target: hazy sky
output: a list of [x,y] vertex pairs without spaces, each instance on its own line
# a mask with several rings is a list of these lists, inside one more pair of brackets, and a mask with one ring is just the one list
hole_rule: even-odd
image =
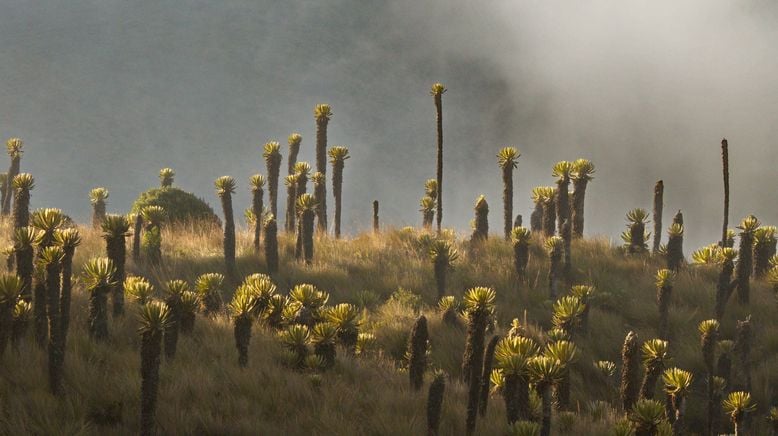
[[237,213],[249,205],[247,176],[265,170],[260,144],[299,131],[304,137],[300,159],[314,161],[314,104],[327,101],[333,107],[329,143],[348,145],[352,155],[345,169],[344,228],[348,231],[369,227],[372,199],[380,199],[383,222],[398,225],[419,224],[418,204],[424,182],[435,173],[434,105],[428,93],[431,83],[441,81],[450,89],[444,96],[445,163],[444,224],[467,230],[475,198],[483,192],[491,204],[491,227],[497,234],[501,228],[501,181],[494,154],[502,146],[515,145],[522,153],[516,176],[516,211],[529,215],[531,187],[551,183],[551,166],[557,160],[587,157],[599,168],[587,194],[587,232],[617,236],[624,227],[624,213],[634,207],[650,208],[654,181],[666,180],[666,223],[677,208],[686,211],[687,249],[718,239],[721,218],[720,139],[730,140],[733,191],[732,222],[753,211],[765,222],[778,223],[775,183],[778,146],[778,9],[772,2],[693,0],[678,2],[571,1],[345,0],[322,1],[104,0],[37,1],[3,0],[0,4],[0,137],[21,136],[27,144],[21,168],[37,177],[32,207],[55,206],[83,221],[89,216],[88,190],[101,184],[111,191],[109,210],[126,211],[138,193],[157,183],[158,169],[168,165],[177,171],[176,185],[200,195],[218,209],[212,180],[227,173],[238,179]]

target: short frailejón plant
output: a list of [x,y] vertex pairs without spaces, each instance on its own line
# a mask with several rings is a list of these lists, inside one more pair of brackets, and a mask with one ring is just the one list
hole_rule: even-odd
[[[64,215],[60,209],[48,208],[36,210],[31,216],[31,225],[39,231],[40,237],[38,240],[38,259],[40,259],[40,254],[45,248],[54,244],[56,232],[63,227],[65,220]],[[33,306],[35,319],[34,323],[36,343],[41,347],[45,346],[47,335],[46,294],[46,285],[44,275],[34,275],[35,281],[33,292]]]
[[738,259],[735,270],[735,274],[737,297],[738,304],[744,305],[748,304],[750,299],[750,279],[753,269],[753,255],[754,235],[760,225],[756,217],[752,215],[743,220],[738,227],[741,230],[740,235],[740,243],[738,251]]
[[555,383],[554,396],[555,404],[558,410],[565,410],[569,409],[570,403],[570,367],[576,360],[578,356],[578,349],[575,344],[569,341],[562,340],[549,343],[544,352],[545,355],[557,360],[561,364],[561,368],[557,382]]
[[563,366],[560,361],[552,357],[543,355],[535,357],[529,360],[528,367],[530,376],[540,394],[542,401],[541,436],[551,436],[552,397],[552,388],[559,380],[563,370]]
[[671,398],[673,410],[675,415],[672,422],[673,430],[673,434],[683,434],[684,427],[685,423],[684,418],[686,406],[686,397],[691,386],[693,376],[690,372],[676,368],[671,368],[664,371],[662,378],[665,386],[665,391]]
[[172,360],[176,354],[183,310],[183,294],[191,291],[188,283],[182,280],[171,280],[166,283],[164,288],[165,296],[165,303],[169,309],[168,323],[164,331],[164,350],[166,359]]
[[15,230],[29,225],[30,215],[29,210],[30,192],[34,187],[34,179],[30,173],[20,173],[11,181],[14,194],[13,217],[13,226]]
[[518,278],[520,279],[524,279],[526,274],[527,266],[529,259],[529,245],[531,238],[531,233],[529,229],[522,227],[515,227],[511,233],[511,239],[513,247],[514,263],[514,268]]
[[683,246],[684,229],[683,224],[673,223],[668,230],[668,241],[666,251],[667,268],[673,271],[678,271],[681,267],[684,261]]
[[753,273],[755,278],[759,279],[763,279],[770,267],[770,260],[776,253],[776,244],[778,241],[776,238],[776,233],[778,230],[775,226],[761,226],[754,232],[753,239],[754,243],[753,248],[753,261],[754,269]]
[[64,348],[62,344],[60,299],[62,259],[64,255],[62,248],[57,246],[50,246],[42,250],[38,262],[45,272],[46,294],[46,306],[48,321],[48,341],[47,345],[48,355],[48,374],[50,392],[54,395],[59,395],[62,391],[62,372],[64,360]]
[[264,226],[265,242],[264,249],[267,268],[269,274],[274,274],[278,272],[279,266],[279,256],[277,234],[277,223],[274,215],[270,214],[264,221]]
[[204,314],[208,316],[214,316],[221,310],[223,305],[222,294],[225,278],[222,274],[216,273],[206,273],[201,275],[196,279],[194,288],[199,298],[202,308]]
[[701,336],[700,342],[703,359],[706,368],[707,376],[706,383],[708,403],[707,406],[707,414],[706,429],[708,434],[712,434],[714,422],[718,407],[717,403],[714,396],[714,380],[716,368],[716,358],[715,354],[718,340],[719,326],[719,322],[714,319],[709,319],[701,322],[698,326],[698,330]]
[[265,144],[263,150],[263,156],[266,163],[268,190],[270,206],[270,210],[273,216],[277,216],[277,209],[278,187],[280,172],[280,168],[282,157],[280,150],[280,144],[275,141],[270,141]]
[[124,292],[123,285],[125,277],[126,249],[126,237],[130,235],[129,230],[130,224],[127,218],[122,215],[115,215],[111,214],[106,216],[101,225],[103,236],[106,242],[106,252],[107,256],[112,262],[115,269],[114,275],[111,280],[114,285],[111,293],[113,306],[113,316],[121,316],[124,312]]
[[427,436],[438,436],[444,394],[445,390],[446,380],[444,373],[438,372],[434,377],[429,389],[427,403],[426,417],[427,419]]
[[433,263],[434,269],[434,273],[438,298],[442,298],[446,293],[446,285],[447,273],[453,266],[459,256],[457,250],[448,241],[440,239],[433,242],[429,250],[429,255]]
[[28,301],[32,300],[32,290],[34,267],[34,246],[39,245],[42,235],[38,230],[30,226],[15,229],[13,238],[16,270],[16,274],[22,281],[22,287],[20,292],[23,299]]
[[490,376],[493,370],[494,362],[495,349],[500,339],[499,335],[494,335],[489,341],[486,346],[483,359],[483,363],[480,380],[479,402],[478,411],[480,416],[485,417],[487,410],[490,391]]
[[17,276],[3,273],[0,277],[0,358],[4,355],[6,349],[10,339],[11,339],[14,319],[14,311],[17,305],[18,298],[22,289],[22,282]]
[[645,367],[645,372],[640,390],[640,398],[645,399],[653,399],[657,382],[669,360],[668,346],[668,342],[660,339],[652,339],[645,342],[641,348],[642,360]]
[[511,424],[519,420],[531,419],[531,414],[529,390],[529,377],[528,362],[539,353],[539,347],[532,339],[521,336],[503,338],[498,344],[495,350],[495,367],[502,373],[504,380],[502,394],[504,399],[508,423]]
[[756,410],[756,406],[751,397],[750,393],[741,391],[732,392],[728,395],[727,399],[723,401],[723,406],[724,410],[729,416],[734,426],[735,436],[746,435],[745,429],[746,415]]
[[19,138],[11,138],[7,140],[6,145],[7,152],[11,160],[10,166],[7,175],[7,182],[6,184],[4,201],[2,205],[2,215],[7,216],[11,210],[11,202],[12,198],[11,193],[12,188],[11,184],[20,171],[20,162],[23,151],[23,141]]
[[669,332],[669,311],[673,288],[673,282],[675,278],[675,274],[672,270],[666,269],[662,269],[657,272],[655,281],[657,290],[657,303],[659,314],[658,336],[662,339],[667,339]]
[[161,248],[162,242],[161,227],[166,218],[165,210],[159,206],[147,206],[140,212],[145,226],[142,239],[142,249],[145,258],[151,266],[159,266],[162,262],[162,257]]
[[563,267],[564,241],[561,237],[553,236],[546,240],[545,245],[549,258],[549,270],[548,277],[549,297],[554,300],[559,295],[563,277]]
[[73,261],[75,254],[76,247],[80,245],[82,241],[79,231],[75,228],[68,228],[57,232],[55,236],[55,241],[58,246],[62,247],[63,253],[61,273],[61,289],[59,305],[60,313],[60,328],[61,338],[58,340],[63,350],[66,346],[67,336],[69,331],[72,288],[72,281]]
[[574,190],[571,196],[571,204],[572,232],[573,236],[579,238],[583,236],[584,226],[585,195],[588,184],[593,178],[595,171],[594,165],[591,161],[584,159],[577,159],[572,164],[572,170],[570,176],[573,184]]
[[111,260],[107,258],[93,258],[84,265],[83,280],[84,284],[89,293],[89,308],[88,329],[90,338],[98,342],[107,340],[108,336],[108,320],[107,297],[108,293],[113,289],[114,284],[112,280],[115,274],[115,268]]
[[153,301],[140,307],[139,319],[140,323],[139,331],[141,338],[141,403],[140,434],[145,436],[154,434],[154,425],[157,401],[159,380],[159,369],[161,361],[161,353],[163,333],[168,325],[170,310],[163,302]]
[[255,252],[259,254],[260,248],[260,240],[263,221],[264,203],[263,205],[264,193],[265,177],[259,174],[255,174],[249,178],[249,182],[252,194],[251,210],[254,217],[252,232],[252,246]]
[[483,241],[487,239],[489,230],[488,219],[489,207],[485,198],[482,194],[476,201],[474,210],[475,210],[474,228],[471,240],[474,242]]
[[513,171],[517,166],[520,154],[515,147],[503,147],[497,154],[497,161],[499,166],[502,171],[503,189],[503,200],[504,236],[507,241],[510,237],[513,226]]
[[342,200],[343,182],[343,172],[346,160],[350,158],[348,148],[344,146],[333,146],[328,152],[333,171],[332,177],[333,193],[335,200],[335,237],[340,239],[341,231]]
[[285,230],[288,234],[294,232],[296,228],[296,218],[295,207],[294,207],[297,196],[297,175],[293,173],[284,177],[284,184],[287,188],[287,200],[285,218]]
[[168,188],[172,187],[174,181],[175,175],[175,171],[171,168],[162,168],[159,172],[160,187],[164,189],[164,188]]
[[416,391],[420,390],[423,385],[424,376],[427,366],[427,356],[429,336],[427,326],[427,321],[423,314],[415,322],[410,334],[407,353],[408,357],[408,370],[411,387]]
[[625,243],[625,248],[629,254],[633,254],[644,253],[647,248],[646,240],[650,234],[646,233],[645,226],[648,221],[648,214],[644,209],[638,208],[628,212],[626,216],[628,222],[627,227],[629,229],[622,234],[622,238]]
[[718,251],[717,262],[720,267],[715,298],[715,318],[720,321],[724,315],[726,305],[737,284],[737,279],[733,280],[732,277],[735,270],[735,265],[734,261],[737,256],[737,251],[729,247],[725,247]]
[[313,196],[309,194],[304,194],[297,198],[296,209],[299,219],[299,240],[302,247],[302,253],[304,260],[307,265],[311,265],[313,260],[314,250],[314,224],[315,212],[317,205]]
[[89,194],[90,202],[92,205],[93,210],[92,217],[92,225],[94,229],[99,229],[106,215],[106,201],[109,196],[109,191],[103,187],[98,187],[91,190]]
[[215,185],[217,193],[221,201],[224,215],[223,242],[223,252],[227,276],[234,280],[237,278],[237,271],[235,261],[236,242],[235,237],[235,227],[232,200],[232,196],[235,192],[236,184],[235,180],[230,176],[221,176],[215,180]]
[[630,331],[627,335],[622,350],[622,367],[620,393],[622,410],[627,411],[631,410],[638,399],[640,392],[641,385],[640,368],[640,347],[638,343],[638,337],[634,332]]
[[[331,108],[328,104],[317,104],[314,109],[314,115],[316,123],[316,171],[321,173],[326,176],[327,156],[328,141],[327,134],[328,123],[333,114]],[[318,224],[318,228],[322,231],[326,231],[327,226],[326,189],[326,185],[322,184],[321,191],[321,199],[316,208],[316,217]]]

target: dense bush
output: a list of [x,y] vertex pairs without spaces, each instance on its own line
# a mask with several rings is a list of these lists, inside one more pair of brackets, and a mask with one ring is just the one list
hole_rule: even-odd
[[164,208],[170,221],[179,223],[183,222],[198,221],[212,221],[221,225],[220,220],[211,207],[203,200],[193,194],[174,187],[169,187],[165,188],[154,188],[140,194],[133,204],[132,209],[133,214],[139,212],[142,208],[152,205],[160,206]]

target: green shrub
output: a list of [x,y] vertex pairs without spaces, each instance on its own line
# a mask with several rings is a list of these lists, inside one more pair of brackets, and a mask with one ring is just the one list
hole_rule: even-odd
[[155,205],[164,208],[171,222],[211,221],[221,225],[220,220],[211,207],[204,201],[193,194],[174,187],[166,188],[154,188],[140,194],[133,204],[132,208],[132,212],[137,213],[146,206]]

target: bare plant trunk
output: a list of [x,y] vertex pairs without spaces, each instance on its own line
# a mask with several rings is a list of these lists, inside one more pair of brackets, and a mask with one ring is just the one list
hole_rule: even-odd
[[654,224],[653,245],[652,250],[655,255],[659,250],[661,244],[662,226],[663,202],[664,185],[662,179],[656,182],[654,190],[653,218]]

